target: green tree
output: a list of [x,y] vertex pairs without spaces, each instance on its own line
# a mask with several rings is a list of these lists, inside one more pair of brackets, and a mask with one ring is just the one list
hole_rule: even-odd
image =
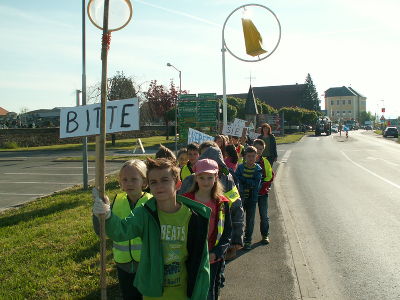
[[259,115],[260,114],[277,114],[278,111],[276,109],[269,105],[264,102],[258,98],[256,98],[256,103]]
[[302,121],[303,115],[303,111],[301,108],[297,107],[284,107],[280,109],[279,108],[279,113],[281,116],[283,112],[284,114],[284,119],[287,123],[289,125],[300,125]]
[[301,102],[301,107],[307,109],[316,111],[320,111],[320,104],[319,106],[320,100],[317,91],[310,74],[308,72],[305,82],[306,87],[305,88]]
[[372,121],[374,120],[374,116],[369,111],[367,112],[364,111],[360,113],[359,121],[360,125],[366,124],[365,123],[365,121]]
[[304,109],[301,109],[303,114],[302,116],[301,123],[305,125],[311,125],[315,124],[319,116],[319,115],[316,111]]

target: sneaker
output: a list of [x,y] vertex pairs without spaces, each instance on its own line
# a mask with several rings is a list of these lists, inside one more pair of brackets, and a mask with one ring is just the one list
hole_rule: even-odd
[[270,240],[269,241],[269,236],[262,236],[261,243],[266,245],[269,244]]
[[245,242],[244,245],[243,249],[246,250],[251,250],[252,249],[251,244],[250,242]]

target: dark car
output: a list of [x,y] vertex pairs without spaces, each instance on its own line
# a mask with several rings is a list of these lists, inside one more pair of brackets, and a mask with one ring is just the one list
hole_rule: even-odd
[[367,130],[372,130],[372,126],[370,125],[366,125],[365,128]]
[[399,133],[398,134],[398,130],[397,127],[388,127],[384,130],[383,135],[385,137],[392,136],[396,138],[397,138]]

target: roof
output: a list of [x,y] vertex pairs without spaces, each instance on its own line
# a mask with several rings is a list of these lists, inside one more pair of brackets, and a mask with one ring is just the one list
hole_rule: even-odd
[[[260,100],[273,107],[277,109],[284,107],[291,107],[295,106],[300,107],[303,96],[304,91],[306,87],[306,84],[296,84],[292,85],[271,86],[257,87],[252,88],[255,98],[259,98]],[[227,96],[239,97],[237,98],[247,99],[248,94],[231,94]]]
[[348,87],[343,86],[341,87],[337,87],[329,88],[329,89],[325,91],[325,97],[331,97],[350,96],[355,96],[364,97],[353,89],[354,88]]
[[258,111],[254,95],[252,87],[250,85],[245,104],[245,114],[248,115],[254,115],[258,114]]
[[7,115],[8,111],[1,107],[0,108],[0,115]]

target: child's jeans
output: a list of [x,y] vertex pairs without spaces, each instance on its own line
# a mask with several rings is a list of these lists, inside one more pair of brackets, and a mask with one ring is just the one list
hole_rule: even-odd
[[220,287],[221,289],[221,285],[220,278],[222,269],[223,261],[224,260],[221,260],[210,264],[210,284],[209,289],[208,296],[207,300],[216,300],[218,299],[219,291]]
[[264,194],[266,195],[259,195],[258,198],[258,206],[260,218],[260,231],[262,236],[268,236],[269,234],[269,226],[268,207],[268,194]]
[[255,201],[250,197],[243,200],[243,207],[246,215],[245,217],[246,223],[244,241],[246,243],[251,243],[252,239],[252,236],[254,228],[255,213],[256,209],[257,201]]

